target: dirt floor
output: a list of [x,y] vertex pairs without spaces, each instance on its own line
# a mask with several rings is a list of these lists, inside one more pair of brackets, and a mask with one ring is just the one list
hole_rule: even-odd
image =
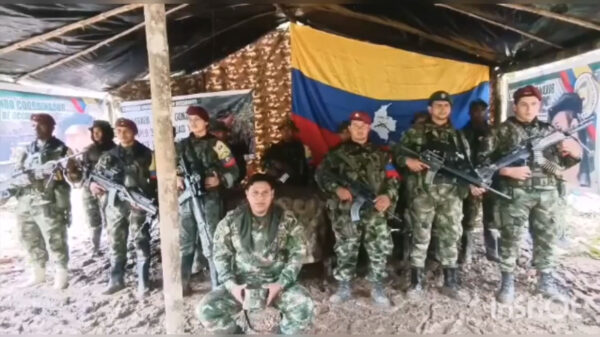
[[[327,299],[335,289],[333,282],[325,282],[320,275],[321,267],[317,265],[305,266],[300,283],[308,288],[317,304],[314,326],[309,333],[392,334],[405,332],[414,333],[494,334],[579,333],[600,335],[600,261],[590,258],[589,245],[600,237],[600,214],[590,215],[568,208],[565,212],[569,227],[568,240],[561,244],[562,262],[559,281],[571,294],[571,302],[566,305],[550,302],[535,294],[536,278],[534,270],[529,267],[530,248],[523,251],[517,278],[517,301],[511,306],[497,305],[493,299],[499,283],[498,267],[484,258],[480,239],[477,246],[474,262],[461,270],[462,285],[471,298],[463,304],[440,295],[441,271],[434,265],[430,266],[426,299],[419,302],[408,301],[404,296],[404,290],[407,285],[407,273],[401,265],[396,267],[387,287],[395,305],[389,310],[375,309],[370,302],[368,284],[361,279],[355,286],[355,300],[336,306],[329,304]],[[111,296],[100,295],[107,282],[108,263],[106,241],[103,237],[104,257],[90,259],[90,246],[81,206],[75,204],[74,222],[70,229],[70,287],[63,291],[52,290],[52,268],[48,270],[46,284],[31,288],[20,288],[27,278],[23,253],[19,247],[15,217],[11,210],[15,206],[13,202],[0,208],[0,239],[0,334],[26,333],[31,334],[163,334],[165,315],[161,290],[161,265],[157,239],[155,234],[153,245],[153,261],[151,278],[156,281],[149,297],[140,301],[135,294],[134,264],[131,256],[127,269],[127,289]],[[186,333],[203,333],[203,328],[194,316],[194,308],[209,287],[209,283],[196,274],[193,295],[185,299]]]

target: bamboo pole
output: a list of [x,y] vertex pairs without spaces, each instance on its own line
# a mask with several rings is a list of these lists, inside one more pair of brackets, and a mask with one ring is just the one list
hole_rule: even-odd
[[174,138],[172,130],[171,92],[170,81],[170,62],[166,28],[166,17],[164,4],[146,4],[144,9],[151,92],[155,153],[158,181],[161,249],[163,278],[163,293],[165,302],[166,320],[166,333],[171,334],[180,334],[184,332],[183,305],[179,235],[179,222],[176,165]]

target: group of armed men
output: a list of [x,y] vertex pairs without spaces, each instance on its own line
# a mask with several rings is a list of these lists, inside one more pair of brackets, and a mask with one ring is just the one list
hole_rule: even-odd
[[[386,264],[394,246],[388,221],[396,205],[401,205],[410,225],[410,284],[406,296],[411,299],[423,298],[425,290],[425,264],[431,242],[443,270],[443,294],[458,300],[465,298],[458,281],[458,262],[469,262],[473,243],[473,231],[483,205],[484,224],[496,227],[484,229],[486,246],[501,236],[499,257],[490,250],[488,257],[500,262],[501,280],[497,301],[511,303],[515,296],[514,275],[521,237],[529,229],[534,245],[533,264],[540,273],[538,292],[555,299],[564,296],[553,280],[553,272],[557,264],[555,247],[560,224],[557,217],[561,179],[559,170],[548,170],[547,161],[564,169],[576,164],[581,156],[581,148],[568,142],[558,142],[543,151],[544,160],[528,160],[501,168],[495,172],[493,185],[467,183],[451,171],[475,172],[475,168],[492,164],[532,137],[545,136],[557,131],[549,124],[538,120],[543,98],[537,88],[529,85],[514,92],[514,115],[495,128],[488,127],[485,117],[487,104],[479,99],[471,104],[471,122],[460,132],[449,122],[453,104],[450,93],[438,90],[429,97],[427,114],[421,116],[391,149],[385,150],[368,142],[372,120],[368,113],[358,111],[351,113],[340,131],[342,142],[331,150],[314,172],[314,181],[329,198],[327,206],[335,239],[336,264],[333,274],[339,285],[329,302],[342,303],[352,298],[352,283],[356,276],[359,251],[363,245],[369,259],[367,280],[372,284],[371,295],[375,305],[389,307],[391,303],[385,292]],[[239,181],[239,170],[235,158],[227,144],[209,133],[209,114],[203,107],[191,106],[186,110],[191,134],[176,144],[180,198],[181,275],[184,295],[191,294],[190,282],[195,252],[202,251],[215,275],[212,289],[196,308],[199,319],[208,332],[232,333],[240,331],[239,312],[262,306],[278,309],[280,333],[291,334],[304,331],[312,323],[314,306],[309,293],[296,282],[307,247],[304,230],[292,212],[274,204],[275,188],[281,184],[270,174],[257,173],[249,176],[244,186],[246,202],[224,215],[223,191]],[[136,140],[137,128],[133,121],[121,117],[114,125],[118,145],[113,142],[113,127],[106,121],[95,121],[91,128],[93,143],[78,161],[62,142],[52,136],[54,121],[49,114],[36,114],[31,117],[37,137],[19,161],[19,171],[28,173],[28,185],[10,188],[10,195],[17,196],[20,237],[27,251],[32,277],[28,285],[44,283],[46,263],[50,255],[55,264],[55,287],[61,289],[68,286],[67,226],[69,221],[69,183],[83,183],[95,252],[99,250],[100,232],[104,226],[108,233],[110,253],[110,278],[105,294],[111,294],[123,289],[128,233],[132,233],[136,248],[138,292],[142,296],[149,291],[150,224],[147,207],[140,207],[131,194],[154,197],[153,152]],[[286,124],[283,141],[264,156],[285,162],[301,158],[287,166],[285,176],[302,184],[312,178],[302,143],[293,139],[294,125]],[[31,170],[36,165],[35,157],[38,164],[68,157],[58,174]],[[431,175],[432,164],[418,154],[430,152],[443,159],[443,168]],[[88,179],[89,175],[106,177],[122,189],[102,184],[103,179]],[[365,200],[352,183],[356,183],[373,194]],[[490,192],[494,190],[509,198],[500,198]],[[255,306],[251,300],[258,300],[263,304]]]

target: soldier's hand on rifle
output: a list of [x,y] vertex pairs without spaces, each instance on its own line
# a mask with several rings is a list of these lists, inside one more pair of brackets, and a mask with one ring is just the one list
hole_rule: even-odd
[[527,166],[521,166],[519,167],[505,167],[501,169],[500,168],[499,174],[516,180],[525,180],[531,177],[531,171],[529,167]]
[[213,173],[213,175],[206,178],[205,183],[205,188],[209,189],[217,187],[220,183],[219,177],[218,177],[217,173]]
[[242,285],[237,285],[232,288],[231,291],[232,296],[241,304],[243,304],[244,300],[244,291],[246,287],[246,285],[244,284]]
[[183,177],[179,177],[178,175],[177,180],[177,188],[179,191],[183,191],[185,188],[184,181]]
[[98,196],[101,195],[105,193],[105,190],[98,184],[94,182],[91,182],[90,185],[90,190],[94,196]]
[[573,158],[580,158],[582,154],[582,151],[581,147],[575,140],[571,139],[566,139],[560,143],[559,148],[560,151],[562,156],[565,157],[569,156]]
[[469,185],[471,194],[476,197],[482,196],[486,191],[486,189],[481,187],[479,187],[471,184]]
[[352,201],[352,195],[348,189],[343,187],[338,187],[336,191],[336,193],[338,197],[341,201]]
[[264,286],[262,287],[268,289],[268,294],[267,301],[266,305],[269,306],[277,297],[283,288],[283,286],[278,283],[271,283]]
[[376,210],[380,212],[384,212],[390,207],[391,203],[391,202],[390,198],[386,195],[379,195],[374,201]]
[[430,167],[426,164],[417,159],[413,158],[407,158],[406,160],[406,164],[410,171],[415,172],[420,172],[424,170],[429,168]]

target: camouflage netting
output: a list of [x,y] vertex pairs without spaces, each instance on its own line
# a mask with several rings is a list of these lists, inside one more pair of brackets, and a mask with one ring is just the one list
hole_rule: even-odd
[[[257,41],[234,53],[222,60],[192,75],[173,78],[171,85],[173,96],[185,95],[206,92],[249,89],[253,90],[253,101],[255,116],[255,131],[256,153],[259,160],[269,144],[278,140],[280,136],[278,128],[290,114],[291,106],[291,69],[290,40],[289,29],[277,29],[267,34]],[[150,99],[150,88],[149,81],[135,81],[127,84],[111,93],[121,101]]]

